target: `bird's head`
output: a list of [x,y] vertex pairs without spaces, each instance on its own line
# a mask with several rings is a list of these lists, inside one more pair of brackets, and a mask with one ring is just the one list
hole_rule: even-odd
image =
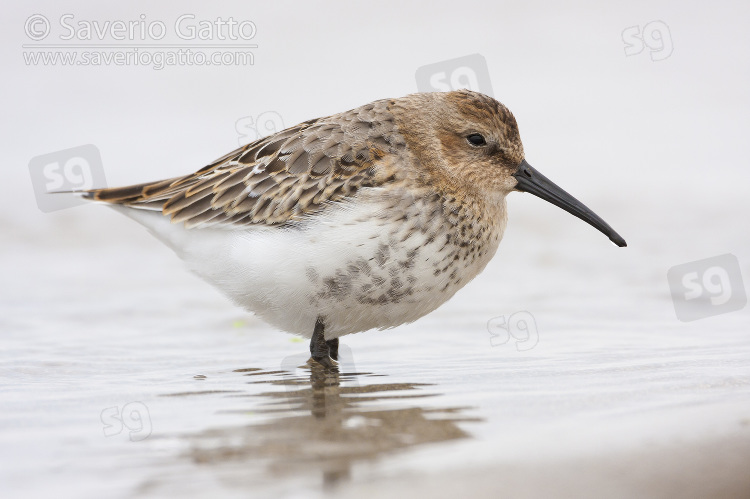
[[513,190],[528,192],[557,206],[590,224],[608,237],[618,246],[626,246],[625,240],[591,210],[530,166],[526,161],[517,123],[513,115],[503,104],[484,94],[467,90],[413,94],[394,101],[391,108],[407,144],[417,160],[437,179],[449,185],[461,186],[461,190],[479,193],[488,199],[502,199]]

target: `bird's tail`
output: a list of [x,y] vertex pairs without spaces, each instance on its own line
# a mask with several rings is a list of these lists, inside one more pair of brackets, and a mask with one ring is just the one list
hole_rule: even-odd
[[185,177],[176,177],[176,178],[121,187],[95,189],[75,192],[82,197],[88,200],[110,204],[127,206],[133,208],[157,211],[161,211],[165,203],[173,193],[171,188]]

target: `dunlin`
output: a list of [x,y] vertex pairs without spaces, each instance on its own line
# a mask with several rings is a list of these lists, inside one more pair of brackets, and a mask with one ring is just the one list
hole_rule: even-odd
[[311,358],[327,366],[336,364],[339,336],[371,329],[390,328],[416,320],[440,306],[483,270],[497,249],[507,222],[505,197],[513,190],[528,192],[553,203],[597,228],[620,247],[627,243],[597,215],[526,163],[516,120],[505,106],[484,94],[463,90],[453,92],[412,94],[402,98],[379,100],[340,114],[310,120],[237,149],[195,173],[158,182],[84,192],[84,198],[107,203],[142,224],[186,261],[191,269],[236,302],[277,328],[310,338]]

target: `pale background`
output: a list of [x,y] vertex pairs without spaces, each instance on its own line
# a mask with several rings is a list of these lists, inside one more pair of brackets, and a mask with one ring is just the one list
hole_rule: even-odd
[[[37,207],[27,165],[33,157],[90,143],[100,149],[108,186],[166,178],[194,171],[238,146],[237,120],[272,111],[287,125],[417,90],[415,72],[422,66],[477,53],[486,58],[494,96],[515,112],[529,163],[595,210],[629,242],[619,250],[588,225],[531,195],[511,194],[509,228],[498,253],[485,272],[437,312],[413,324],[386,333],[370,332],[346,338],[359,369],[399,382],[430,382],[441,406],[469,406],[475,422],[463,427],[473,438],[412,449],[361,463],[338,494],[451,493],[457,485],[488,496],[501,490],[517,497],[596,495],[596,489],[626,496],[750,496],[746,473],[750,450],[750,339],[748,308],[691,322],[676,319],[666,274],[672,266],[730,253],[738,257],[745,282],[750,274],[748,139],[750,135],[750,35],[746,2],[628,2],[615,6],[591,1],[562,8],[541,2],[226,2],[155,5],[151,2],[91,3],[66,0],[7,5],[1,24],[4,177],[1,184],[0,391],[0,489],[7,498],[14,494],[77,496],[220,492],[297,497],[322,494],[318,483],[294,483],[279,491],[268,481],[238,485],[229,469],[197,467],[180,461],[180,434],[229,424],[212,407],[232,408],[228,400],[171,399],[168,409],[159,395],[193,389],[193,375],[215,373],[215,390],[237,381],[221,377],[247,365],[272,370],[306,348],[228,304],[217,292],[182,270],[177,258],[133,222],[97,205],[43,213]],[[54,21],[67,12],[79,20],[163,20],[169,27],[180,14],[253,20],[258,28],[252,67],[36,67],[23,64],[24,22],[34,13]],[[151,410],[154,436],[138,443],[102,437],[101,410],[142,400]],[[491,345],[487,321],[521,311],[533,314],[539,343],[531,350]],[[668,58],[652,61],[649,50],[626,57],[623,30],[662,20],[674,50]]]

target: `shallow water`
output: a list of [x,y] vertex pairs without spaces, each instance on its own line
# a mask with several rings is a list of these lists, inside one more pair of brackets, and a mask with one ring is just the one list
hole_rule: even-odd
[[[665,273],[670,264],[682,263],[678,234],[663,248],[655,248],[639,234],[627,250],[616,249],[582,227],[570,237],[557,233],[553,222],[532,224],[537,215],[519,216],[488,269],[444,307],[413,324],[390,330],[343,337],[340,374],[326,374],[306,368],[307,343],[278,332],[233,306],[211,288],[183,270],[177,258],[139,228],[106,210],[56,215],[65,237],[52,231],[53,252],[34,238],[18,237],[2,256],[15,264],[6,269],[3,308],[0,432],[2,488],[24,496],[112,497],[182,495],[275,497],[362,496],[425,494],[446,498],[467,491],[486,498],[501,492],[518,497],[593,497],[604,488],[610,497],[681,495],[743,497],[750,491],[746,470],[750,457],[750,339],[747,309],[688,323],[675,319]],[[111,237],[104,241],[84,237],[89,226],[106,223]],[[511,336],[501,328],[519,314],[528,325]],[[80,216],[90,224],[71,230],[65,223]],[[711,254],[710,237],[692,249]],[[555,238],[554,248],[541,243]]]

